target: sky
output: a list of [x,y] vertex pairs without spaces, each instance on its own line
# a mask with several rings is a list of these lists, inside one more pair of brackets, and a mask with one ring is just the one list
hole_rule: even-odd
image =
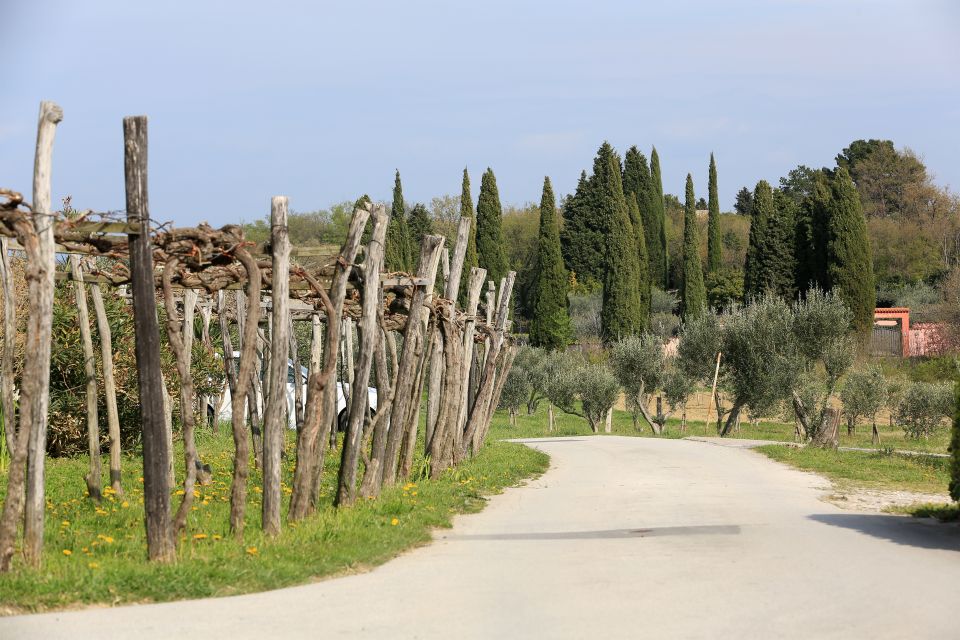
[[854,139],[883,138],[919,153],[939,184],[960,190],[960,2],[923,0],[854,0],[610,2],[456,1],[313,2],[259,1],[0,0],[0,78],[0,185],[29,194],[39,101],[52,99],[64,109],[54,151],[53,184],[55,202],[69,194],[76,208],[106,211],[124,208],[122,117],[148,115],[150,217],[186,226],[205,220],[216,226],[268,216],[271,195],[287,195],[293,211],[313,211],[364,193],[389,202],[395,169],[400,171],[407,204],[459,192],[463,167],[470,169],[475,201],[484,169],[493,168],[504,206],[539,202],[544,176],[550,176],[557,194],[569,194],[605,139],[622,153],[634,143],[647,154],[655,145],[661,158],[665,191],[682,195],[686,173],[692,173],[698,196],[705,195],[710,152],[717,157],[721,209],[731,210],[736,191],[763,178],[774,183],[796,165],[833,166],[835,156]]

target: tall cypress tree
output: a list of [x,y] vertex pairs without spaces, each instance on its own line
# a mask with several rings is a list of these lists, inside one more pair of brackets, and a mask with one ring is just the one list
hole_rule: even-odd
[[461,198],[460,203],[460,218],[471,218],[471,225],[465,257],[459,297],[461,308],[466,308],[470,270],[478,266],[477,243],[477,228],[471,192],[470,181],[467,168],[464,168],[463,173]]
[[753,196],[748,248],[744,270],[744,300],[748,302],[764,293],[765,285],[763,280],[765,249],[765,239],[769,218],[772,214],[773,208],[773,199],[772,190],[768,182],[761,180],[756,185]]
[[803,200],[797,214],[796,223],[796,247],[795,251],[796,267],[795,285],[800,292],[806,292],[812,285],[824,290],[830,289],[828,269],[829,217],[829,206],[831,198],[830,180],[822,169],[814,173],[812,190]]
[[545,177],[540,208],[540,221],[537,251],[537,269],[535,285],[533,290],[532,311],[529,334],[530,344],[553,351],[563,349],[569,342],[571,330],[567,299],[568,283],[568,275],[563,263],[560,247],[559,223],[552,186],[548,177]]
[[665,209],[660,162],[655,146],[651,153],[650,165],[651,177],[650,188],[648,192],[649,200],[649,229],[647,235],[648,240],[652,240],[647,247],[650,257],[651,273],[654,284],[663,289],[668,288],[669,272],[669,264],[666,234]]
[[481,186],[477,207],[477,237],[478,265],[486,269],[488,278],[494,281],[499,286],[500,281],[507,273],[509,266],[505,251],[502,229],[502,210],[495,177],[493,172],[489,167],[482,177]]
[[411,258],[411,251],[409,233],[407,226],[405,208],[399,171],[396,170],[391,215],[387,230],[385,246],[385,268],[389,271],[397,271],[410,272],[416,266],[412,264],[416,258]]
[[768,218],[765,236],[762,280],[765,290],[773,293],[787,300],[793,299],[796,291],[795,286],[796,265],[795,260],[795,234],[797,210],[796,201],[779,189],[773,189],[773,208]]
[[582,283],[603,283],[606,248],[605,229],[606,222],[598,202],[594,176],[589,178],[582,171],[575,193],[566,200],[563,207],[563,215],[564,223],[561,229],[561,247],[566,267]]
[[620,162],[610,144],[605,141],[600,148],[594,163],[593,187],[596,194],[598,210],[605,221],[606,249],[601,316],[601,330],[604,341],[608,343],[640,332],[640,301],[638,277],[636,236],[632,227],[623,194]]
[[688,173],[686,183],[683,242],[683,271],[681,281],[680,301],[683,318],[693,318],[702,315],[707,308],[706,293],[703,277],[702,265],[700,255],[700,245],[696,214],[696,203],[692,178]]
[[831,286],[852,311],[854,328],[864,336],[872,326],[876,301],[870,244],[859,194],[846,169],[841,167],[835,173],[831,182],[831,199],[829,207],[829,218],[828,269]]
[[408,231],[410,235],[410,246],[420,248],[424,236],[433,234],[432,222],[429,212],[424,204],[418,202],[411,211],[408,223]]
[[652,296],[648,254],[645,236],[645,229],[635,193],[631,192],[627,197],[628,214],[632,224],[637,248],[637,277],[639,300],[639,324],[641,331],[649,328]]
[[711,152],[709,169],[708,204],[708,250],[707,269],[708,273],[716,272],[721,268],[722,254],[720,227],[720,214],[717,181],[717,170],[714,156]]

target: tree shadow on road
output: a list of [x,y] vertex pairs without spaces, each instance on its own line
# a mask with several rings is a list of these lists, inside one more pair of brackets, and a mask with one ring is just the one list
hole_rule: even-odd
[[944,524],[931,519],[922,519],[895,515],[877,514],[844,513],[840,514],[816,514],[808,516],[812,520],[828,525],[855,530],[868,535],[903,545],[929,549],[939,549],[960,551],[960,528],[955,524]]

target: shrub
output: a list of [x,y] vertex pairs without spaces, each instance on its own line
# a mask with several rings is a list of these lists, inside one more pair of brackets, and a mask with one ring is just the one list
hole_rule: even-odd
[[848,432],[852,433],[859,418],[864,417],[873,421],[878,411],[883,407],[887,397],[887,383],[880,366],[873,365],[851,372],[848,376],[845,383],[840,392],[840,397],[847,422]]
[[928,437],[934,432],[944,418],[953,415],[953,386],[949,383],[932,383],[916,382],[909,385],[899,403],[896,413],[896,421],[904,430],[907,436],[915,438]]

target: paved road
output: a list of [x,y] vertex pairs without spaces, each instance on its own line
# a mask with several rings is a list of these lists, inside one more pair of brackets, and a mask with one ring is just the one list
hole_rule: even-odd
[[645,438],[596,437],[527,441],[552,455],[552,468],[542,478],[495,498],[484,512],[460,518],[453,529],[439,532],[435,543],[407,554],[371,572],[273,592],[220,599],[0,619],[0,638],[97,638],[231,638],[567,638],[939,638],[958,637],[956,608],[960,587],[960,529],[902,517],[846,512],[818,500],[825,481],[771,462],[755,452],[686,441]]

